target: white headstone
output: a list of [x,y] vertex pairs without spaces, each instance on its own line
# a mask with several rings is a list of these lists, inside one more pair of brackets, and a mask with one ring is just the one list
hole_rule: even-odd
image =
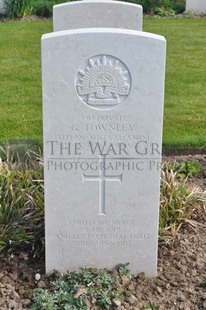
[[112,268],[119,263],[129,263],[132,273],[144,272],[149,276],[156,276],[158,233],[158,221],[162,130],[164,82],[165,68],[165,41],[163,37],[138,31],[118,29],[84,29],[63,31],[44,35],[42,39],[43,99],[44,127],[45,191],[46,221],[46,271],[50,272],[55,269],[60,271],[75,270],[81,267]]
[[116,1],[106,0],[89,0],[87,1],[79,1],[64,3],[59,5],[55,5],[53,9],[53,25],[54,31],[66,30],[70,29],[83,28],[96,28],[100,27],[113,28],[120,28],[138,30],[142,30],[142,6],[134,4]]
[[192,11],[198,13],[202,13],[206,14],[206,0],[186,0],[186,10],[187,12]]

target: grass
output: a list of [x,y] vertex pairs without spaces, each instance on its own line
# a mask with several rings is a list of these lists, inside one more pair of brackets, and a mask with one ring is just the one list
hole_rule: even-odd
[[167,40],[167,53],[166,74],[164,124],[164,146],[193,146],[206,147],[206,107],[205,103],[206,91],[205,82],[206,84],[206,77],[205,73],[206,69],[205,55],[206,51],[206,19],[178,19],[167,18],[163,19],[155,18],[157,19],[146,18],[144,21],[144,31],[157,33],[165,36]]
[[45,21],[29,22],[8,22],[0,24],[0,68],[1,66],[0,75],[1,86],[0,99],[1,106],[0,121],[0,140],[3,141],[11,139],[35,139],[42,140],[42,113],[41,90],[41,74],[40,41],[42,33],[52,31],[52,26],[51,21],[43,20]]
[[188,178],[191,178],[200,172],[197,168],[196,162],[192,161],[194,162],[188,163],[190,162],[175,163],[172,165],[169,163],[165,163],[162,168],[161,175],[160,200],[159,232],[160,241],[167,242],[174,239],[177,235],[182,225],[189,224],[195,227],[199,225],[201,226],[201,220],[204,224],[206,220],[205,208],[206,202],[206,191],[203,191],[200,187],[195,187],[190,190],[187,182]]
[[44,207],[43,166],[39,157],[32,152],[26,153],[20,162],[14,161],[15,156],[10,157],[11,153],[0,150],[2,155],[5,157],[5,161],[0,161],[0,252],[8,252],[17,251],[22,249],[33,256],[40,255],[44,250]]
[[[167,40],[167,58],[166,81],[165,107],[164,122],[164,137],[163,142],[164,146],[187,146],[206,147],[206,107],[205,103],[206,93],[206,78],[205,74],[206,68],[205,56],[206,50],[206,26],[205,19],[173,18],[153,18],[149,17],[144,19],[144,30],[150,32],[160,34],[165,36]],[[40,39],[42,34],[52,31],[52,20],[37,20],[35,21],[21,21],[0,23],[0,104],[1,108],[0,119],[0,142],[12,139],[36,139],[42,144],[42,112],[41,89],[40,48]]]

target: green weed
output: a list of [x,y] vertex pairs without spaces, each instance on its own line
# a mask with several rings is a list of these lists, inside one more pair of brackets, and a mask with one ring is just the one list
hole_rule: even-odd
[[5,4],[6,14],[9,18],[20,18],[28,16],[32,13],[32,1],[30,0],[6,0]]
[[[35,14],[39,16],[43,16],[45,17],[52,16],[52,9],[54,5],[65,2],[68,2],[68,0],[6,0],[6,15],[11,18],[20,18],[31,14]],[[185,0],[126,0],[126,2],[131,2],[136,3],[142,5],[145,13],[153,13],[158,14],[161,16],[168,16],[167,14],[171,11],[175,13],[180,13],[184,12],[185,8]]]
[[201,167],[200,163],[194,160],[190,162],[188,161],[176,162],[174,165],[174,170],[177,171],[177,177],[184,178],[186,177],[191,178],[198,174],[200,171]]
[[60,310],[64,309],[85,310],[89,310],[91,305],[95,305],[100,307],[100,309],[111,309],[112,301],[114,299],[118,299],[122,297],[118,290],[114,289],[120,286],[119,277],[120,277],[119,273],[116,278],[109,272],[105,270],[98,270],[89,268],[87,269],[83,269],[79,272],[74,272],[68,273],[59,277],[53,282],[50,285],[49,290],[44,290],[40,289],[35,292],[34,299],[34,304],[32,308],[34,310],[42,310],[51,309]]
[[118,264],[117,267],[116,267],[120,275],[123,276],[123,275],[129,277],[127,278],[131,278],[131,275],[129,269],[128,270],[129,263],[125,263],[127,264]]
[[165,10],[172,10],[176,13],[181,13],[185,11],[185,0],[128,0],[125,2],[130,2],[140,4],[143,6],[144,12],[145,13],[149,14],[154,13],[157,8],[161,8]]
[[44,251],[44,203],[43,176],[43,167],[41,163],[36,161],[30,163],[29,167],[27,164],[23,165],[6,160],[7,161],[0,162],[0,251],[1,253],[6,250],[10,251],[15,251],[19,249],[30,252],[34,256]]
[[32,14],[34,14],[38,16],[47,17],[48,17],[52,16],[53,8],[53,6],[61,3],[68,2],[70,1],[66,0],[31,0],[32,2]]
[[175,15],[175,11],[172,9],[170,8],[158,7],[154,9],[154,14],[158,15],[162,17],[166,17],[173,16]]
[[146,309],[155,310],[160,310],[160,308],[154,304],[150,302],[149,302],[147,307],[149,307]]
[[199,285],[199,287],[206,288],[206,278],[204,278],[204,279]]
[[167,164],[165,164],[161,172],[161,179],[160,202],[160,210],[159,225],[160,237],[164,239],[168,235],[171,237],[175,237],[177,233],[183,224],[188,223],[192,225],[198,225],[198,223],[192,219],[194,216],[200,219],[206,218],[205,210],[206,198],[206,192],[201,189],[197,187],[189,190],[186,185],[186,180],[179,182],[177,175],[178,171],[174,172],[171,167],[167,168]]
[[35,15],[44,17],[48,17],[52,16],[53,8],[54,5],[66,2],[70,2],[67,0],[6,0],[5,5],[6,12],[5,13],[6,16],[13,19],[18,18],[23,18],[30,15]]

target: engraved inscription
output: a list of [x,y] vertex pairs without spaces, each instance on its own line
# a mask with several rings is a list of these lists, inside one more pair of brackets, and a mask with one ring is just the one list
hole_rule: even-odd
[[104,215],[106,214],[105,205],[105,194],[106,196],[105,189],[106,181],[117,181],[122,182],[122,173],[121,175],[113,176],[106,176],[105,171],[105,156],[101,156],[100,158],[100,162],[102,167],[102,169],[100,169],[100,175],[87,175],[83,174],[83,181],[99,181],[99,215]]
[[66,242],[71,242],[72,247],[109,247],[113,246],[120,247],[127,247],[136,246],[142,242],[146,243],[152,238],[151,234],[146,231],[144,232],[138,230],[136,222],[132,219],[116,219],[110,220],[106,218],[102,219],[101,218],[97,220],[92,220],[74,219],[68,221],[68,225],[66,229],[62,228],[59,229],[59,234],[56,235],[57,239]]
[[89,106],[101,110],[109,109],[113,108],[121,102],[126,99],[129,94],[131,86],[131,79],[129,71],[125,64],[117,58],[110,55],[98,55],[93,57],[86,61],[78,71],[76,77],[76,86],[78,95],[81,100]]

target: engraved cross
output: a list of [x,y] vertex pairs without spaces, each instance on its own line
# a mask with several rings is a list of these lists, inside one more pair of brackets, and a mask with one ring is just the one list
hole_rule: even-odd
[[120,175],[106,175],[105,170],[105,156],[101,156],[100,159],[100,174],[98,175],[87,175],[83,174],[83,181],[99,181],[99,215],[104,215],[106,214],[105,205],[105,197],[106,193],[105,191],[106,181],[115,181],[122,182],[122,174]]

